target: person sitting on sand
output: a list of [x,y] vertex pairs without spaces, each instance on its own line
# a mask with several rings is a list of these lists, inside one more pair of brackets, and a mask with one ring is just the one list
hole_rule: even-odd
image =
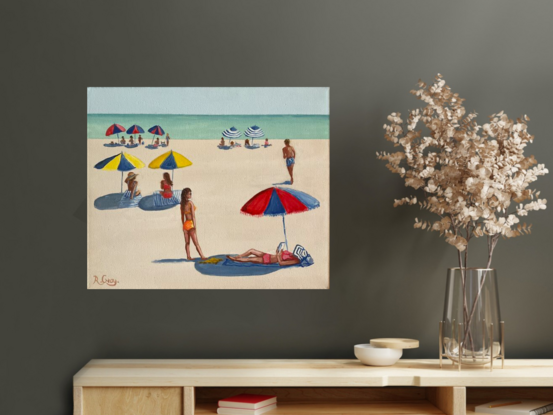
[[166,173],[163,173],[163,180],[162,180],[160,185],[162,190],[161,189],[160,194],[164,197],[162,198],[168,199],[172,197],[173,195],[172,189],[173,183],[168,172],[164,172]]
[[115,144],[114,141],[110,141],[112,142],[109,144],[114,145]]
[[154,143],[154,145],[155,147],[159,146],[160,142],[159,137],[157,137]]
[[221,140],[219,144],[217,145],[221,147],[225,146],[225,142],[224,137],[221,137]]
[[287,170],[288,170],[290,177],[290,181],[292,185],[294,183],[293,172],[295,161],[296,155],[294,147],[290,146],[290,142],[289,138],[284,140],[285,146],[282,150],[283,152],[283,157],[286,161]]
[[143,139],[142,138],[140,134],[138,138],[138,143],[139,145],[142,144]]
[[169,133],[167,133],[166,136],[166,146],[169,146],[170,138]]
[[133,172],[129,172],[127,178],[125,179],[125,183],[127,183],[128,189],[130,193],[130,199],[132,199],[137,196],[138,196],[142,193],[141,192],[138,188],[138,182],[136,179],[137,175]]
[[133,136],[130,136],[129,143],[131,145],[135,144],[134,143],[134,141]]
[[295,256],[290,252],[286,250],[277,250],[276,255],[269,254],[255,249],[250,249],[244,253],[237,256],[227,256],[228,259],[237,262],[248,263],[253,263],[265,265],[278,263],[281,266],[288,266],[300,264],[300,259]]
[[124,136],[122,136],[122,138],[120,142],[120,143],[124,145],[126,142]]
[[230,144],[231,147],[234,147],[234,143],[235,145],[234,141],[231,141]]
[[245,145],[246,147],[250,146],[250,142],[249,139],[246,139],[245,141]]
[[266,147],[270,146],[268,138],[266,138],[265,141],[264,146]]

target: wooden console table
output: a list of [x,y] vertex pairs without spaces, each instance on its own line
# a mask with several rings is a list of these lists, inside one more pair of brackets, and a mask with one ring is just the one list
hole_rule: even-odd
[[278,395],[278,408],[267,413],[277,415],[335,415],[339,414],[356,415],[367,414],[460,415],[471,414],[476,404],[503,398],[520,398],[553,399],[553,360],[506,360],[504,369],[497,368],[493,370],[465,367],[460,372],[448,361],[441,370],[438,360],[400,360],[395,366],[382,368],[364,366],[356,360],[92,360],[74,376],[74,415],[195,415],[216,414],[218,399],[245,392]]

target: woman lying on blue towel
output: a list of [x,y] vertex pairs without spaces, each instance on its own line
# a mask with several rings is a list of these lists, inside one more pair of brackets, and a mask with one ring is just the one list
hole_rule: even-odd
[[300,263],[300,259],[290,252],[283,249],[281,250],[277,249],[276,255],[269,254],[255,249],[251,249],[237,256],[227,256],[228,259],[237,262],[247,262],[266,265],[278,263],[281,266],[285,266],[296,265]]

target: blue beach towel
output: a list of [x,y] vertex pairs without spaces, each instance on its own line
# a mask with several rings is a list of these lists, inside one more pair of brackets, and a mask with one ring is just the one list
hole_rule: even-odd
[[145,196],[140,202],[138,206],[141,209],[147,211],[159,211],[169,209],[174,207],[180,204],[181,196],[181,190],[174,190],[172,197],[167,199],[163,198],[159,192],[155,192],[151,195]]
[[123,195],[119,204],[119,209],[126,208],[131,208],[138,207],[139,203],[143,196],[141,195],[136,196],[132,199],[130,198],[131,194],[131,193],[128,189]]
[[115,144],[108,143],[103,145],[106,147],[117,147],[120,145],[113,143]]
[[124,147],[129,148],[133,148],[138,147],[138,144],[134,144],[132,145],[128,144]]
[[170,198],[165,198],[158,192],[156,192],[152,195],[153,197],[154,206],[157,207],[161,208],[170,206],[174,206],[180,204],[181,200],[181,190],[174,190],[173,192],[173,196]]

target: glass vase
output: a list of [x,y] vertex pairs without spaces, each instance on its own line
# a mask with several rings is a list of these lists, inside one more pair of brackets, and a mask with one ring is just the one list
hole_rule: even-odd
[[460,365],[484,365],[490,363],[493,367],[493,358],[504,357],[503,332],[503,323],[501,319],[499,301],[497,278],[495,269],[461,268],[452,268],[448,270],[443,319],[440,325],[440,357],[445,356]]

